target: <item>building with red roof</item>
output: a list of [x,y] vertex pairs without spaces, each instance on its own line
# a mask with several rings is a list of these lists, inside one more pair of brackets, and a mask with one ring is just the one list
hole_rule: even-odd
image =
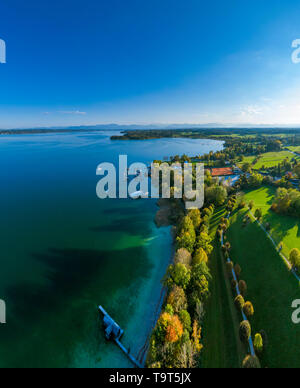
[[224,168],[214,168],[211,170],[212,176],[212,177],[225,176],[233,175],[234,174],[232,169],[231,167],[228,167]]

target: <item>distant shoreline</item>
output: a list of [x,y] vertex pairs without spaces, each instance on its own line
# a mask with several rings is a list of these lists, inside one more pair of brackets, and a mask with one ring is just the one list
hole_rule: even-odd
[[99,132],[106,131],[111,132],[111,130],[97,129],[26,129],[22,130],[0,130],[0,136],[13,135],[20,135],[41,134],[47,134],[66,133],[76,133]]
[[185,137],[194,139],[209,138],[218,138],[218,140],[222,137],[226,138],[230,137],[234,137],[238,138],[242,136],[247,137],[270,135],[276,136],[282,134],[290,136],[300,134],[300,128],[294,127],[287,128],[273,127],[264,128],[260,127],[220,127],[186,127],[184,126],[176,128],[150,128],[142,127],[128,128],[128,126],[106,125],[108,126],[99,126],[57,127],[13,129],[0,129],[0,136],[11,135],[49,134],[62,133],[69,133],[106,132],[119,132],[120,136],[112,136],[111,140],[141,140],[154,139],[166,137],[171,138],[180,138]]

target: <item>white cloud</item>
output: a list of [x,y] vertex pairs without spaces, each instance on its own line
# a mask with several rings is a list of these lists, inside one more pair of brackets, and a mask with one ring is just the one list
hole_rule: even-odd
[[261,107],[249,105],[250,106],[244,107],[241,111],[241,115],[244,116],[249,116],[262,115],[263,113],[263,109]]
[[73,110],[69,111],[60,111],[57,113],[68,115],[86,115],[86,112],[81,111],[77,110]]

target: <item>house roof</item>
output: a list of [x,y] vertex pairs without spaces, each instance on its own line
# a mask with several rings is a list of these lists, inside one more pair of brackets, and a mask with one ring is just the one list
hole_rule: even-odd
[[233,175],[233,171],[231,167],[229,169],[229,167],[227,168],[213,168],[212,171],[212,175],[213,177],[218,176],[224,176]]

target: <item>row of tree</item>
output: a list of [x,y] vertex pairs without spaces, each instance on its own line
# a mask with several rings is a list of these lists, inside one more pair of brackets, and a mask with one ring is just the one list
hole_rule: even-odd
[[[234,300],[234,304],[238,310],[243,312],[247,319],[242,321],[240,324],[239,333],[241,341],[247,343],[250,338],[252,330],[250,321],[254,314],[254,308],[251,301],[246,301],[247,289],[247,284],[241,277],[242,270],[239,264],[234,264],[230,259],[231,244],[226,240],[226,235],[229,225],[229,220],[223,218],[218,228],[218,234],[222,242],[222,235],[223,237],[223,243],[222,248],[223,256],[226,262],[226,268],[231,284],[232,290],[234,295],[237,295]],[[256,334],[254,338],[254,346],[256,354],[259,355],[262,353],[267,342],[265,331]],[[243,368],[260,368],[260,363],[257,356],[248,355],[243,362]],[[237,205],[237,199],[236,195],[232,195],[229,199],[230,205],[229,215],[234,210]]]
[[211,275],[208,265],[208,258],[213,249],[209,232],[209,222],[215,207],[211,205],[203,210],[194,209],[189,211],[182,219],[176,228],[175,238],[176,250],[173,263],[168,269],[163,281],[167,291],[167,295],[162,312],[153,331],[150,342],[150,349],[147,361],[148,368],[193,368],[197,365],[202,348],[201,340],[202,332],[201,325],[204,314],[204,305],[210,294],[209,288],[211,279]]

